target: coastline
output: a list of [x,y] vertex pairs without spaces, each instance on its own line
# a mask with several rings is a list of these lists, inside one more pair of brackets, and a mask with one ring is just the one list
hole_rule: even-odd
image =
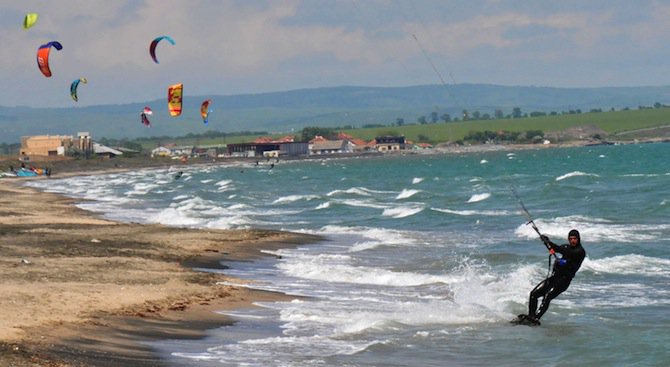
[[152,340],[191,338],[202,338],[206,330],[231,324],[231,319],[213,311],[252,306],[253,302],[295,299],[287,295],[219,284],[231,280],[229,276],[195,271],[192,267],[215,267],[219,260],[248,261],[264,256],[260,251],[291,247],[322,240],[317,236],[267,230],[216,230],[190,229],[109,221],[76,207],[73,199],[23,186],[23,180],[0,180],[0,292],[4,295],[0,300],[0,366],[164,366],[163,360],[142,342]]

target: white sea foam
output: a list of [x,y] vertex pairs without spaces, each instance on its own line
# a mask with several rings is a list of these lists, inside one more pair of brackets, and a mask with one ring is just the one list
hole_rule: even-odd
[[421,183],[424,179],[425,178],[421,178],[415,177],[414,179],[413,177],[412,184],[416,184]]
[[216,186],[224,187],[230,185],[232,182],[232,180],[222,180],[215,183]]
[[334,202],[339,203],[340,203],[345,205],[357,207],[364,207],[380,209],[384,209],[389,208],[389,204],[382,204],[369,200],[345,199],[347,200],[338,200]]
[[625,174],[621,176],[626,177],[641,177],[645,178],[650,177],[659,177],[662,175],[658,174],[647,174],[639,173],[636,173],[632,174]]
[[354,194],[364,196],[370,196],[370,193],[369,193],[365,190],[361,188],[350,188],[346,190],[334,190],[326,194],[326,196],[331,196],[343,194]]
[[667,291],[646,284],[625,282],[609,283],[585,283],[576,281],[572,283],[570,290],[575,294],[575,301],[564,300],[560,303],[566,307],[572,308],[579,307],[576,303],[581,306],[592,307],[601,310],[604,308],[621,308],[640,307],[656,305],[665,305],[670,304],[670,296]]
[[462,216],[473,216],[477,215],[482,216],[505,216],[510,215],[516,213],[512,211],[502,210],[455,210],[444,208],[431,208],[431,210],[440,212]]
[[132,196],[134,195],[139,196],[148,194],[151,190],[159,187],[159,185],[155,183],[145,183],[141,182],[134,185],[132,190],[127,190],[124,194],[128,196]]
[[357,252],[369,250],[374,249],[384,244],[382,243],[384,242],[376,241],[365,241],[363,242],[356,242],[349,250],[349,252]]
[[397,195],[396,200],[397,200],[409,198],[420,192],[421,192],[421,190],[409,189],[404,189]]
[[452,283],[458,281],[456,276],[423,274],[410,272],[396,272],[380,268],[364,266],[355,266],[350,264],[351,258],[340,255],[321,254],[323,255],[306,255],[280,263],[277,267],[287,274],[304,279],[318,280],[328,282],[355,284],[367,284],[399,287],[414,286],[438,283]]
[[406,206],[400,206],[402,207],[397,207],[384,209],[382,215],[387,216],[394,218],[403,218],[414,215],[420,212],[425,208],[421,207],[412,206],[414,207]]
[[149,222],[158,223],[166,225],[179,226],[195,226],[202,223],[202,221],[196,218],[191,217],[188,212],[174,208],[166,208],[155,214],[148,217]]
[[293,202],[303,200],[307,201],[320,198],[318,197],[320,196],[312,195],[287,195],[289,196],[284,196],[277,199],[272,202],[272,204],[284,204]]
[[490,193],[483,193],[479,194],[475,194],[470,197],[471,198],[467,201],[468,203],[479,202],[488,199],[491,195]]
[[[303,356],[302,359],[314,359],[319,360],[329,356],[346,355],[351,355],[362,352],[371,346],[380,342],[342,340],[325,336],[315,335],[312,336],[284,336],[250,339],[244,340],[234,344],[228,344],[210,348],[205,353],[172,353],[173,356],[191,359],[198,361],[217,361],[226,365],[247,366],[286,366],[303,365],[296,362],[296,356]],[[306,365],[312,365],[308,361]]]
[[[362,237],[364,242],[368,242],[368,245],[362,245],[372,249],[372,243],[375,243],[379,246],[383,245],[388,246],[414,246],[417,242],[417,234],[412,232],[393,229],[362,227],[348,227],[332,225],[328,225],[309,233],[328,235],[354,235]],[[351,253],[357,250],[350,249]]]
[[602,259],[594,260],[587,258],[584,261],[580,271],[588,271],[600,274],[621,274],[640,275],[654,277],[670,277],[670,260],[666,259],[651,257],[635,254],[621,255]]
[[326,209],[330,207],[330,202],[326,202],[319,204],[315,209],[315,210]]
[[485,164],[489,162],[485,159],[482,159],[480,162],[480,164]]
[[[537,218],[534,221],[538,228],[545,234],[551,237],[554,242],[559,243],[563,243],[567,242],[567,233],[572,229],[579,229],[583,242],[594,242],[611,241],[627,243],[657,240],[663,238],[663,232],[670,230],[670,224],[639,224],[631,223],[623,224],[615,223],[609,220],[576,215],[576,216],[559,217],[551,219]],[[515,231],[518,236],[533,239],[537,238],[537,234],[530,225],[520,224]]]
[[579,171],[574,171],[563,175],[556,178],[555,181],[561,181],[568,178],[583,176],[595,177],[599,177],[599,175],[590,173],[586,173]]

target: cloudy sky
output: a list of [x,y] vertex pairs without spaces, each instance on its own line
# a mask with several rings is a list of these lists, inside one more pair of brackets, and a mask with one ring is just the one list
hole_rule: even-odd
[[[64,107],[135,102],[164,98],[168,84],[183,82],[186,95],[241,94],[330,86],[401,86],[427,84],[477,83],[566,87],[670,85],[670,1],[626,0],[301,0],[186,0],[182,1],[164,0],[60,0],[56,1],[0,0],[0,106]],[[53,76],[47,79],[39,72],[36,61],[36,48],[50,41],[60,41],[64,50],[51,52],[50,62]],[[157,52],[160,65],[151,61],[148,50],[151,40],[160,35],[170,35],[177,44],[160,43]],[[79,103],[69,99],[69,84],[78,77],[87,77],[88,84],[79,86]],[[38,23],[27,31],[21,26],[26,12],[40,13]]]

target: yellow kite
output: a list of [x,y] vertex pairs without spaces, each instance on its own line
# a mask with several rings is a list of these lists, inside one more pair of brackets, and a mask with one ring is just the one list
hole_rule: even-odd
[[39,16],[37,13],[27,13],[25,16],[23,26],[26,30],[33,26],[37,21]]

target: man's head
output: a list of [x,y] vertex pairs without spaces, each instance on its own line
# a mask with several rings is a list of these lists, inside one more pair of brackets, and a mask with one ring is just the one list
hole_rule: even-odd
[[575,229],[573,229],[569,232],[568,237],[568,241],[571,246],[575,246],[581,242],[580,235],[580,233]]

